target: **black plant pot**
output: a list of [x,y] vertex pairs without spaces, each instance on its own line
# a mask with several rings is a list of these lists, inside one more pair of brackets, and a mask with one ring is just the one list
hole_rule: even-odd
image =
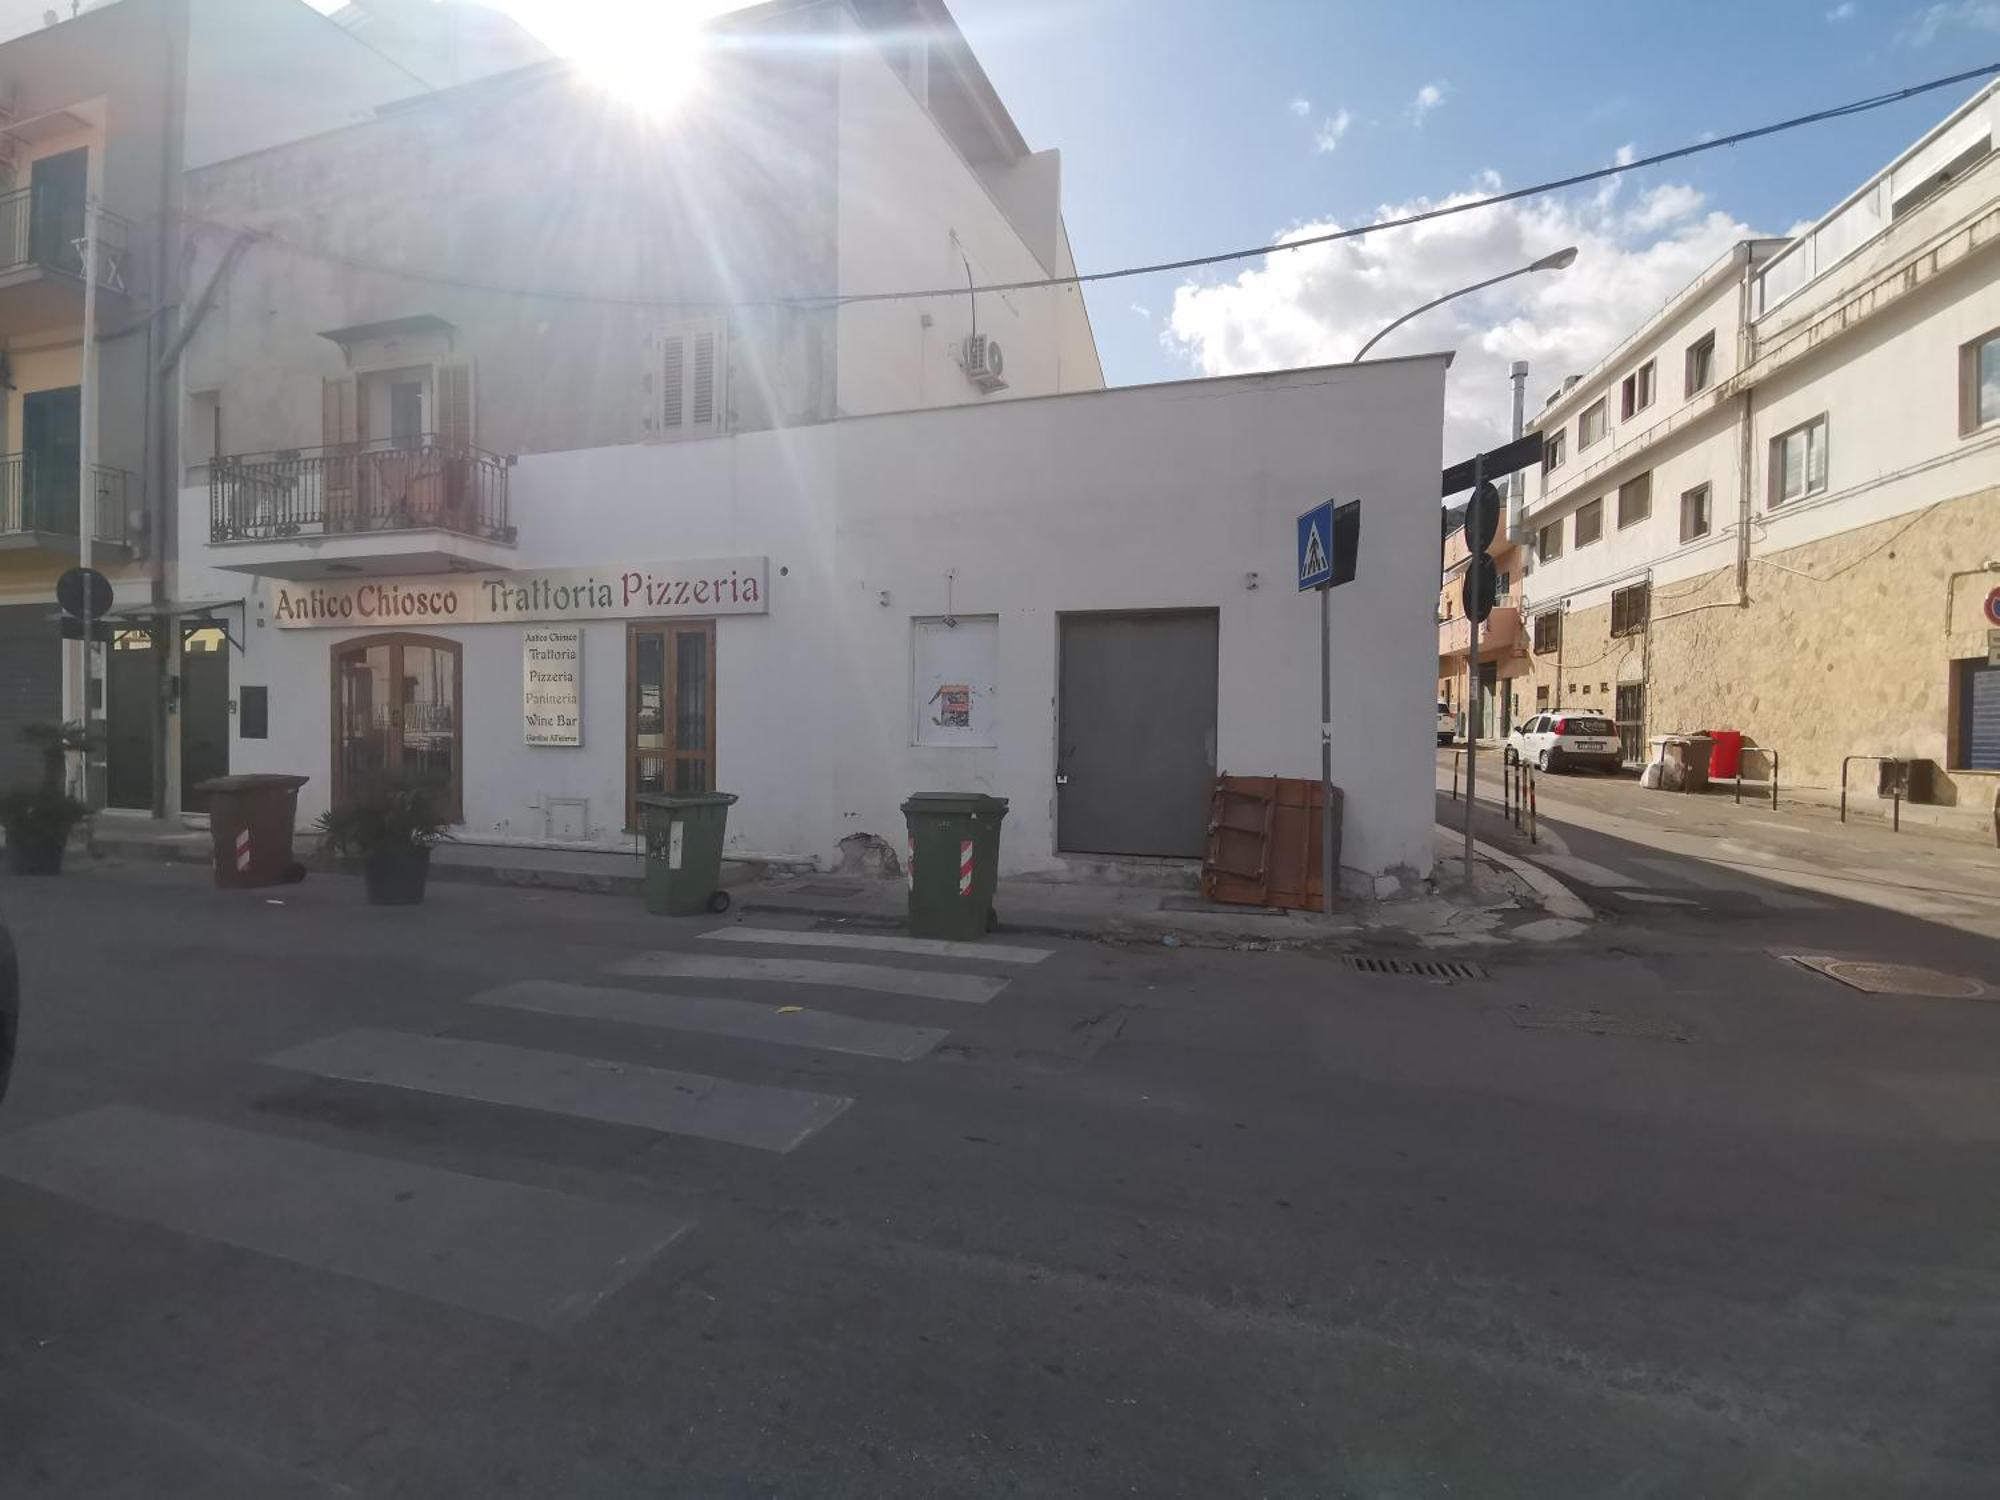
[[6,852],[9,871],[17,875],[60,875],[68,832],[58,835],[46,830],[10,830],[7,836]]
[[363,869],[367,898],[372,905],[415,905],[424,900],[431,848],[395,845],[376,852],[365,859]]

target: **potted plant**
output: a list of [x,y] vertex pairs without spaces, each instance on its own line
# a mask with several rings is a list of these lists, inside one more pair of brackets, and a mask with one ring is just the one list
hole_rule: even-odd
[[72,831],[89,816],[88,806],[64,792],[64,757],[97,742],[94,734],[87,739],[80,724],[29,724],[21,729],[21,738],[38,749],[42,757],[42,774],[38,785],[13,789],[0,795],[0,827],[5,829],[8,867],[15,874],[52,875],[60,873],[64,850]]
[[424,899],[431,848],[448,837],[448,817],[436,784],[430,779],[406,775],[384,775],[373,780],[359,800],[323,813],[317,824],[323,850],[332,857],[357,859],[361,864],[369,902],[380,905],[416,905]]

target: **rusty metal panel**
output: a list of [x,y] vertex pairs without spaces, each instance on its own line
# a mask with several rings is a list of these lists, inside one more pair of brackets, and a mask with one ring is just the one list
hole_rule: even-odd
[[[1202,882],[1203,893],[1214,901],[1316,911],[1322,907],[1322,804],[1320,783],[1311,779],[1222,775],[1216,779]],[[1339,868],[1343,808],[1341,788],[1334,787],[1334,865]]]

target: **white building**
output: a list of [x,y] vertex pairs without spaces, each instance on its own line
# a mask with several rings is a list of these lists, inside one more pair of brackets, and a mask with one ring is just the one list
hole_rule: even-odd
[[1532,663],[1514,717],[1561,705],[1613,713],[1635,758],[1647,736],[1682,729],[1737,728],[1781,756],[1784,779],[1828,787],[1847,756],[1883,756],[1928,761],[1934,798],[1989,806],[2000,761],[2000,668],[1989,667],[1984,601],[2000,578],[2000,162],[1993,148],[2000,90],[1990,87],[1962,106],[1795,240],[1740,243],[1588,372],[1553,395],[1534,425],[1546,436],[1545,464],[1518,531],[1533,555],[1524,593]]
[[[900,800],[915,790],[978,789],[1011,798],[1002,868],[1047,869],[1069,854],[1199,856],[1214,773],[1317,775],[1317,610],[1291,588],[1295,515],[1328,496],[1362,501],[1360,575],[1336,593],[1335,775],[1348,794],[1343,859],[1351,886],[1428,871],[1433,813],[1423,694],[1403,691],[1429,650],[1444,357],[1105,392],[1080,294],[1072,284],[972,296],[955,288],[1072,275],[1055,152],[1030,153],[940,5],[829,0],[739,13],[713,54],[707,96],[648,136],[558,67],[495,78],[191,178],[204,316],[181,361],[188,403],[176,599],[231,624],[229,768],[308,773],[302,816],[350,795],[383,766],[423,766],[448,786],[463,840],[628,847],[637,793],[715,787],[736,793],[730,849],[831,860],[856,835],[901,844]],[[844,303],[828,296],[914,291],[937,295]]]

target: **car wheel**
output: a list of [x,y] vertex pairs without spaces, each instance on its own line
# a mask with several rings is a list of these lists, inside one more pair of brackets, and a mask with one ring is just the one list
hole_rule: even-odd
[[1536,768],[1545,774],[1552,770],[1552,753],[1550,748],[1546,747],[1539,751],[1536,757]]

